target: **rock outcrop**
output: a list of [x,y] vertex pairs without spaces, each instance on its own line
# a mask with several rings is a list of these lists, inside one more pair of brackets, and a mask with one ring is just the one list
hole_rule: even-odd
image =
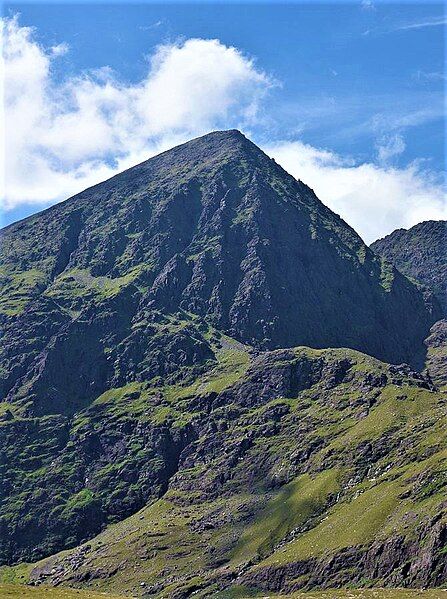
[[443,308],[445,316],[447,313],[447,221],[426,221],[418,224],[409,229],[398,229],[385,237],[376,241],[371,245],[371,249],[393,264],[405,275],[419,281],[427,287],[432,289]]

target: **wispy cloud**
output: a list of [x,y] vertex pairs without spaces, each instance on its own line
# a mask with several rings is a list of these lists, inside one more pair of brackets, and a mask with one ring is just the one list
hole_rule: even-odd
[[380,164],[388,164],[391,160],[405,152],[406,144],[402,135],[400,134],[393,134],[391,135],[385,135],[376,141],[377,157]]
[[443,119],[445,112],[445,98],[443,90],[430,90],[420,85],[416,88],[414,83],[412,87],[403,88],[399,93],[336,95],[301,95],[295,102],[283,102],[275,106],[275,114],[280,125],[278,136],[284,136],[284,131],[298,130],[316,138],[324,145],[349,141],[350,145],[361,140],[379,139],[385,134],[404,133],[408,129],[425,125]]
[[405,30],[418,29],[429,27],[433,27],[442,26],[447,24],[447,19],[444,15],[440,17],[434,17],[415,22],[399,25],[389,30],[390,32],[395,31]]
[[144,31],[148,31],[156,29],[162,26],[165,22],[164,20],[159,20],[155,22],[148,25],[142,25],[137,28],[141,30]]
[[361,7],[363,10],[370,11],[375,11],[376,9],[375,2],[374,4],[373,0],[362,0],[361,3]]
[[53,56],[55,57],[62,56],[68,53],[69,52],[69,48],[68,44],[64,43],[62,43],[51,47],[50,50]]
[[447,24],[447,17],[444,15],[440,16],[429,17],[417,21],[402,23],[398,23],[391,25],[383,25],[369,28],[362,32],[362,36],[379,36],[394,33],[400,31],[408,31],[434,27],[441,27]]
[[413,80],[423,82],[433,82],[446,81],[447,77],[446,73],[442,72],[429,72],[418,70],[412,76]]

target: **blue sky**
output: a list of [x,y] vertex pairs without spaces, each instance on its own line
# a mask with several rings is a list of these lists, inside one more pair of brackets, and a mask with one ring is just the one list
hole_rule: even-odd
[[[35,142],[35,151],[48,158],[51,168],[72,181],[65,187],[56,176],[53,191],[33,182],[33,175],[27,165],[38,161],[28,144],[21,154],[30,152],[31,160],[11,167],[3,220],[6,225],[82,189],[82,184],[91,182],[91,166],[101,158],[98,176],[131,164],[133,158],[143,159],[173,143],[204,132],[208,128],[240,128],[291,172],[315,188],[324,201],[358,229],[368,241],[399,226],[409,226],[425,218],[441,218],[446,214],[442,191],[442,173],[444,169],[444,109],[445,95],[444,34],[445,15],[441,4],[417,3],[395,4],[366,2],[348,3],[278,3],[122,4],[43,4],[32,2],[5,5],[3,13],[7,19],[17,14],[15,29],[28,28],[27,43],[38,48],[49,64],[44,87],[51,86],[50,102],[63,103],[62,114],[77,110],[78,130],[86,121],[73,96],[67,98],[67,86],[80,79],[95,80],[95,93],[111,79],[113,88],[122,92],[140,87],[173,48],[182,49],[189,40],[218,40],[223,64],[228,57],[229,63],[221,79],[227,81],[231,99],[221,107],[205,84],[212,74],[207,69],[207,45],[190,48],[189,60],[202,64],[180,88],[174,81],[185,73],[170,73],[164,80],[166,89],[172,83],[178,105],[188,104],[183,123],[180,115],[160,128],[148,125],[146,137],[134,152],[126,154],[125,142],[102,145],[97,156],[80,148],[70,163],[60,158],[71,138],[54,141],[62,127],[52,114],[43,130],[42,139],[51,127],[55,127],[48,145]],[[199,79],[203,87],[193,107],[187,89]],[[216,103],[216,109],[200,120],[201,100]],[[6,137],[6,154],[18,145],[13,129]],[[227,48],[234,48],[240,61],[228,55]],[[88,177],[79,176],[80,164],[84,170],[89,165]],[[95,127],[90,131],[86,123],[86,135],[96,135]],[[377,210],[376,227],[369,223]],[[110,109],[101,104],[102,118]],[[374,192],[385,196],[375,203]],[[34,176],[41,181],[45,175],[40,172]],[[30,184],[22,185],[21,174]],[[153,93],[147,99],[148,112]]]

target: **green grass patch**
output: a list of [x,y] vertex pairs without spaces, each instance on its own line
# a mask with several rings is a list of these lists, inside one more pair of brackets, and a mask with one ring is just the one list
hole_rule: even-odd
[[20,585],[4,584],[0,584],[0,598],[3,599],[123,599],[124,595],[119,595],[102,593],[91,590],[85,590],[62,588],[61,587],[55,588],[44,586],[35,587]]
[[292,541],[263,561],[262,565],[287,563],[326,553],[347,547],[365,544],[375,538],[376,534],[382,529],[388,518],[399,503],[399,495],[403,489],[397,480],[389,483],[382,483],[360,494],[349,502],[345,502],[329,510],[324,520],[314,528]]
[[17,316],[21,314],[30,300],[38,291],[42,289],[47,280],[47,276],[42,272],[36,269],[30,269],[22,272],[6,271],[0,276],[0,282],[2,289],[2,293],[0,299],[0,313],[10,316]]
[[437,395],[418,387],[388,385],[383,390],[376,406],[371,409],[366,417],[355,423],[343,434],[339,436],[329,445],[328,449],[332,450],[357,445],[361,442],[378,438],[393,427],[401,426],[410,420],[426,413],[438,399]]
[[67,301],[76,299],[89,297],[108,298],[117,294],[122,288],[131,283],[142,273],[142,266],[132,268],[125,276],[113,278],[105,276],[94,277],[89,270],[76,268],[65,271],[59,276],[55,280],[50,287],[46,290],[45,295],[61,301]]
[[279,542],[294,529],[298,528],[323,509],[330,495],[336,493],[339,487],[340,473],[338,469],[331,469],[312,477],[308,474],[304,474],[282,488],[280,492],[269,502],[256,519],[255,523],[244,532],[235,550],[232,562],[245,561],[254,557],[261,559],[270,553]]

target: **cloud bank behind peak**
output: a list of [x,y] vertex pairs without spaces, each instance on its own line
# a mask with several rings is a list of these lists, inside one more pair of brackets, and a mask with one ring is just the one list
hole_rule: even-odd
[[[242,129],[256,141],[257,135],[273,117],[268,111],[266,97],[278,82],[240,49],[226,45],[216,39],[192,38],[156,46],[147,63],[147,71],[141,80],[133,83],[123,82],[108,66],[61,79],[54,76],[55,64],[70,51],[63,39],[57,46],[45,47],[38,43],[34,29],[20,26],[18,17],[1,19],[4,72],[5,165],[2,197],[5,211],[11,211],[25,204],[34,204],[37,209],[59,201],[161,151],[211,130],[234,128]],[[404,168],[391,167],[386,160],[401,150],[402,140],[392,138],[379,147],[377,163],[355,163],[332,152],[295,141],[267,140],[259,145],[293,175],[310,185],[327,205],[338,213],[369,242],[399,227],[408,227],[422,220],[446,218],[446,206],[440,182],[420,163],[413,163]]]

